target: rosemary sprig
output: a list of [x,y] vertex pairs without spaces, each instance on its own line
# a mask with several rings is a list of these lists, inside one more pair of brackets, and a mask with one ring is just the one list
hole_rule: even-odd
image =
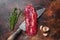
[[14,8],[14,9],[11,14],[9,20],[10,18],[10,29],[13,30],[14,30],[14,27],[18,20],[19,14],[21,13],[19,13],[17,8]]

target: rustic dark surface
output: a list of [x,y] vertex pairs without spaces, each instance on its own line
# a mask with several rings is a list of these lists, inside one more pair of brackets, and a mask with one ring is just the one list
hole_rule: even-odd
[[[31,36],[28,36],[25,34],[25,32],[21,32],[21,34],[18,34],[18,37],[17,36],[15,40],[60,40],[60,0],[53,1],[49,5],[47,4],[44,5],[44,7],[46,7],[46,11],[43,13],[43,15],[38,19],[38,32],[37,32],[37,35],[36,35],[32,37]],[[11,9],[15,7],[13,5],[9,4],[8,7],[7,7],[8,9],[5,8],[5,7],[2,7],[4,5],[0,6],[0,9],[2,9],[0,10],[1,13],[0,13],[0,40],[6,40],[12,33],[15,32],[21,22],[22,23],[24,19],[24,15],[21,16],[21,17],[19,17],[18,21],[15,27],[14,31],[10,31],[9,26],[8,26],[8,17],[7,17],[7,14],[8,16],[10,15],[8,13],[10,13],[11,10],[10,10],[10,7]],[[39,28],[40,25],[48,26],[50,29],[49,35],[46,37],[43,36],[42,33]],[[35,0],[35,1],[31,1],[35,3],[36,2],[37,4],[41,4],[39,3],[40,0],[38,1]],[[15,1],[14,3],[11,4],[16,4],[17,5]],[[46,3],[45,1],[42,1]],[[23,5],[22,6],[21,5],[19,7],[21,6],[22,7]],[[26,0],[27,2],[28,0]],[[42,5],[43,5],[43,2]],[[4,14],[4,13],[6,13]],[[23,1],[22,1],[23,2]],[[18,3],[19,3],[19,2]],[[31,3],[31,2],[30,3]],[[49,2],[48,3],[49,3]],[[23,4],[23,3],[22,4]],[[35,5],[35,4],[34,4]],[[48,6],[47,5],[48,5]],[[1,7],[2,7],[2,8]],[[23,8],[22,8],[23,9]],[[6,17],[5,16],[6,16]]]

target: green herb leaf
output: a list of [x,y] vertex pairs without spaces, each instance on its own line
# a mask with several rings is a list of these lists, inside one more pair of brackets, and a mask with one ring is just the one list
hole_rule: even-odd
[[16,24],[18,19],[17,15],[18,11],[17,13],[17,8],[14,8],[13,13],[12,11],[12,15],[10,15],[10,29],[13,30],[15,25]]

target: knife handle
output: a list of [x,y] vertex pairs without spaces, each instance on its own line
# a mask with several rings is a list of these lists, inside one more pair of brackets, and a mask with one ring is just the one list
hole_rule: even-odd
[[7,40],[14,40],[14,38],[15,38],[17,34],[21,32],[21,29],[19,27],[16,32],[13,33],[13,34],[9,36]]

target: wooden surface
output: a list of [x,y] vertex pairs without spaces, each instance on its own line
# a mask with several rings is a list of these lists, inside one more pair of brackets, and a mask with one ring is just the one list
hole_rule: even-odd
[[[51,3],[50,6],[46,10],[43,15],[38,19],[38,32],[37,35],[34,36],[32,37],[30,37],[30,36],[28,37],[24,35],[24,33],[23,33],[23,36],[18,37],[20,38],[19,40],[21,39],[21,40],[60,40],[60,3],[59,0],[55,1]],[[42,35],[42,31],[40,31],[39,27],[40,25],[48,26],[50,29],[49,35],[47,37],[45,37]],[[24,37],[23,37],[24,36]]]
[[[19,35],[14,39],[17,40],[60,40],[60,0],[55,0],[57,1],[52,1],[46,9],[46,10],[43,14],[38,20],[38,24],[37,28],[38,26],[38,31],[36,35],[32,37],[30,36],[28,36],[24,33],[26,32],[21,32],[21,34],[17,34]],[[8,26],[8,22],[7,24],[6,21],[0,17],[0,40],[5,40],[14,32],[15,32],[19,25],[19,24],[23,22],[24,18],[22,15],[21,17],[19,17],[18,21],[15,27],[14,31],[10,31],[9,27],[6,26]],[[46,37],[45,38],[42,34],[42,30],[41,32],[39,28],[40,26],[41,25],[48,26],[50,29],[49,35]]]

